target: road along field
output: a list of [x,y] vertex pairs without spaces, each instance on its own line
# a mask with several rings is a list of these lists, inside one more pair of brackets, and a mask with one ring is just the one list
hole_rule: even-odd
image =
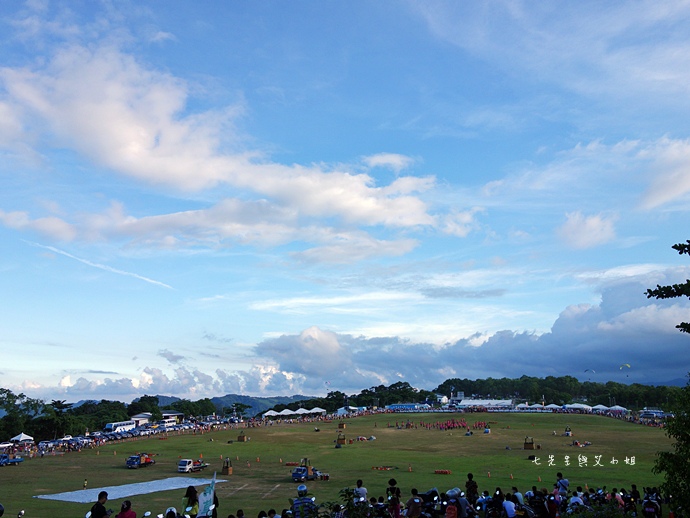
[[[228,480],[217,485],[220,517],[243,509],[248,518],[256,517],[260,511],[274,508],[280,512],[296,494],[296,484],[291,481],[291,464],[307,457],[316,468],[329,475],[329,479],[307,482],[309,491],[320,503],[337,500],[340,488],[353,487],[360,477],[371,496],[383,495],[389,479],[396,478],[405,498],[413,486],[422,492],[436,486],[441,492],[455,486],[463,487],[468,472],[473,472],[481,490],[517,486],[523,492],[534,485],[551,489],[559,471],[575,486],[627,488],[660,485],[662,478],[651,473],[657,451],[668,450],[671,443],[662,430],[594,415],[477,413],[473,414],[381,414],[338,421],[294,424],[283,423],[262,427],[139,439],[63,455],[29,459],[17,466],[0,467],[0,501],[9,517],[24,509],[27,517],[67,516],[82,517],[90,508],[90,504],[46,500],[35,496],[82,490],[85,478],[88,490],[181,477],[209,480],[215,471],[219,479]],[[148,509],[156,515],[169,506],[181,507],[183,488],[129,496],[139,517]],[[465,419],[471,428],[476,421],[487,421],[492,433],[477,429],[468,437],[463,429],[442,430],[426,426],[453,420]],[[202,459],[211,465],[199,474],[176,474],[179,458]],[[125,464],[127,456],[141,452],[154,453],[156,464],[145,469],[128,469]],[[225,457],[231,460],[232,474],[221,474]],[[106,507],[118,511],[123,498],[109,501]],[[526,436],[533,440],[534,450],[524,450]],[[572,437],[563,436],[566,426],[572,430]],[[572,442],[592,443],[580,448]],[[249,440],[238,441],[241,431]],[[336,448],[339,436],[346,443]],[[198,483],[199,493],[206,486]]]

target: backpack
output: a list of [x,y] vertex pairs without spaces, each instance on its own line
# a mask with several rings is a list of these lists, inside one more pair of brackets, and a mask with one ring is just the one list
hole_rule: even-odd
[[456,503],[454,501],[450,502],[449,502],[446,508],[445,514],[445,518],[458,518],[458,511]]

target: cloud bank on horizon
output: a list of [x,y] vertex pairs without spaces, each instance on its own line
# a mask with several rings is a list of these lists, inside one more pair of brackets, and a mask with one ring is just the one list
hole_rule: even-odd
[[690,204],[690,135],[689,131],[690,6],[681,1],[659,5],[581,3],[564,6],[515,2],[476,6],[450,2],[288,6],[174,3],[163,8],[153,2],[30,1],[0,6],[0,220],[3,350],[15,352],[3,368],[3,387],[50,399],[131,399],[144,393],[199,398],[233,392],[253,395],[346,393],[403,380],[429,390],[451,377],[467,378],[571,375],[592,381],[661,382],[684,377],[690,370],[687,339],[674,325],[690,318],[689,300],[647,300],[645,289],[690,278],[690,262],[669,247],[687,239]]

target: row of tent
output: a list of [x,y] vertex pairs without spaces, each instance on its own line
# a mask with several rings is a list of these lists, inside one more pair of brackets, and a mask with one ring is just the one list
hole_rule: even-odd
[[7,442],[0,443],[0,451],[8,447],[23,443],[33,443],[34,440],[33,437],[26,434],[22,432],[18,435],[12,438]]
[[516,406],[517,410],[526,409],[531,409],[538,410],[542,409],[547,410],[577,410],[589,412],[628,412],[628,409],[619,405],[608,407],[604,405],[599,405],[591,406],[579,403],[563,405],[558,405],[554,404],[544,405],[538,403],[530,405],[523,403]]
[[323,415],[327,413],[327,410],[317,407],[309,410],[302,408],[297,409],[299,410],[294,411],[287,409],[277,412],[273,410],[266,411],[263,415],[263,417],[282,417],[289,416],[308,415],[306,414],[313,415],[318,414]]

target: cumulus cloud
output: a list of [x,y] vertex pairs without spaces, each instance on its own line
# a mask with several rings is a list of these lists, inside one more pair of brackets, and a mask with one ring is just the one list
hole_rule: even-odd
[[459,211],[455,210],[445,216],[442,229],[444,233],[459,237],[465,237],[472,231],[477,229],[479,225],[476,220],[475,215],[484,210],[479,208],[474,208],[466,211]]
[[[232,129],[233,120],[242,113],[241,105],[218,111],[198,114],[184,114],[189,95],[189,85],[168,74],[145,68],[128,55],[113,47],[90,48],[70,46],[60,48],[48,64],[35,70],[6,68],[0,71],[0,79],[7,92],[5,103],[20,107],[26,115],[23,123],[28,126],[32,118],[47,126],[62,143],[112,171],[155,185],[167,185],[184,191],[207,189],[226,184],[257,193],[311,216],[337,216],[349,221],[371,225],[381,224],[395,226],[431,225],[434,221],[419,198],[401,193],[395,183],[388,187],[377,187],[371,176],[310,166],[287,166],[266,161],[256,153],[239,149],[232,154],[225,151],[238,147],[240,140]],[[406,192],[428,188],[428,179],[413,179],[403,182]],[[379,158],[377,163],[398,164],[401,168],[405,160],[400,156],[390,155],[388,159]]]
[[391,169],[397,173],[404,169],[406,169],[414,163],[414,159],[404,155],[392,153],[380,153],[362,158],[363,162],[370,168],[381,167]]
[[568,246],[578,249],[583,249],[601,245],[612,241],[615,237],[614,218],[607,218],[601,215],[586,216],[579,212],[575,212],[566,214],[566,222],[559,228],[558,232],[561,238]]
[[[137,217],[116,200],[103,213],[85,213],[70,216],[34,215],[21,211],[7,212],[0,210],[0,224],[19,230],[30,230],[56,241],[125,240],[137,245],[173,249],[201,246],[211,247],[244,244],[256,246],[278,246],[288,243],[311,243],[292,257],[307,262],[340,262],[406,254],[417,245],[414,239],[380,239],[370,234],[364,227],[382,227],[392,231],[436,226],[437,221],[419,195],[435,186],[434,177],[400,176],[388,184],[378,185],[371,175],[353,172],[346,166],[277,164],[259,152],[245,149],[244,137],[235,130],[234,122],[244,112],[241,104],[205,113],[188,112],[193,86],[167,73],[148,68],[113,45],[80,46],[75,44],[58,47],[54,54],[32,68],[3,68],[0,72],[0,85],[5,88],[0,100],[0,112],[8,115],[0,125],[0,145],[27,146],[33,141],[48,138],[111,173],[126,176],[161,192],[171,189],[184,193],[204,191],[219,199],[205,207]],[[404,155],[383,153],[363,159],[371,167],[389,167],[398,172],[415,162]],[[224,189],[242,193],[236,197],[224,197]]]
[[[591,381],[646,382],[663,382],[684,377],[690,369],[687,352],[687,338],[674,327],[678,322],[690,320],[690,301],[684,299],[650,300],[645,297],[645,288],[655,283],[670,284],[690,276],[690,267],[643,273],[635,277],[602,281],[600,304],[587,303],[571,305],[564,309],[546,333],[505,330],[489,333],[476,333],[452,342],[441,344],[411,341],[397,336],[366,337],[334,332],[313,326],[293,335],[286,334],[260,342],[253,348],[254,366],[245,370],[219,365],[213,370],[177,365],[170,372],[156,367],[144,367],[137,378],[101,376],[97,379],[62,377],[58,387],[50,388],[51,398],[56,392],[67,397],[82,398],[117,397],[130,400],[142,393],[168,394],[195,399],[228,393],[259,395],[323,394],[332,389],[352,393],[371,387],[403,380],[418,388],[431,389],[449,378],[518,377],[524,375],[539,377],[570,375],[584,379],[585,369],[596,369],[596,375],[586,374]],[[43,385],[26,383],[26,392],[40,394],[48,390]],[[182,357],[162,350],[160,355],[180,361]],[[622,363],[629,363],[632,369],[623,373],[619,368]]]
[[43,236],[53,240],[64,241],[72,241],[76,236],[76,230],[73,226],[59,218],[54,216],[36,218],[32,219],[26,211],[20,211],[6,212],[0,209],[0,222],[7,227],[19,230],[29,230],[34,231]]

